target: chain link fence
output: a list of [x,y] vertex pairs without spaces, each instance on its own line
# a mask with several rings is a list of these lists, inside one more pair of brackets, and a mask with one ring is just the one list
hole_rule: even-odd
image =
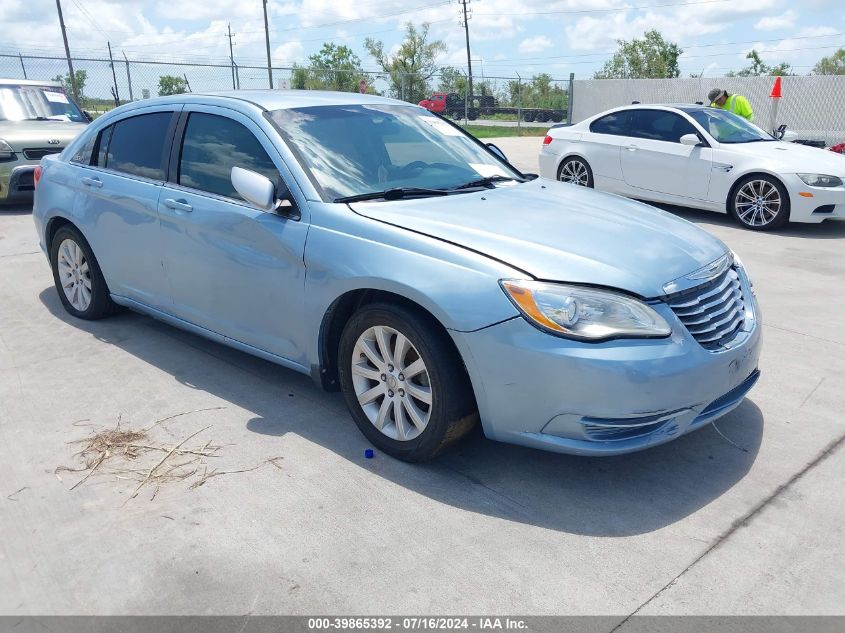
[[[467,74],[452,69],[429,75],[324,68],[274,67],[272,73],[274,89],[323,89],[386,95],[413,103],[425,102],[426,107],[466,123],[544,128],[567,119],[571,79],[556,79],[543,73],[529,78],[474,76],[471,87]],[[178,92],[204,92],[237,89],[265,89],[271,86],[267,66],[241,64],[127,59],[121,55],[113,59],[82,57],[72,59],[78,86],[80,105],[95,116],[111,109],[117,104]],[[0,53],[0,78],[64,81],[69,94],[71,89],[66,58],[54,56]]]
[[782,78],[782,99],[769,98],[774,82],[774,77],[742,77],[614,80],[574,80],[573,95],[573,122],[577,122],[608,109],[636,102],[646,104],[705,103],[709,91],[714,88],[722,88],[733,94],[740,94],[748,98],[754,110],[754,123],[764,129],[772,131],[784,124],[801,139],[831,145],[845,141],[845,76],[787,76]]

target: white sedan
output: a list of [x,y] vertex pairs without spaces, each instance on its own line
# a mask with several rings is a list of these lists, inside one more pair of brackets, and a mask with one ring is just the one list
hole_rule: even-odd
[[718,109],[693,105],[661,106],[634,105],[607,111],[572,126],[552,128],[545,138],[539,159],[541,176],[644,200],[730,213],[745,227],[756,230],[772,229],[787,222],[821,222],[830,218],[845,219],[845,156],[811,147],[780,141],[738,116]]

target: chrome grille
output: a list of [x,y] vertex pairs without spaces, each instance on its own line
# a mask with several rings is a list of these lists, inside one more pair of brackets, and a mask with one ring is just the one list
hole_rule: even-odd
[[60,148],[28,148],[23,150],[24,157],[30,160],[39,160],[45,156],[59,153],[63,150]]
[[699,344],[711,351],[716,351],[734,339],[741,330],[745,316],[745,308],[740,279],[736,269],[732,267],[715,279],[694,288],[670,295],[666,299],[667,303]]

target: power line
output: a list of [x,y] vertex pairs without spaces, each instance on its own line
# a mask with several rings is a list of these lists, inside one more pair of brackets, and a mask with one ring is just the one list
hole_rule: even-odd
[[618,8],[594,9],[576,9],[570,10],[548,11],[508,13],[507,12],[487,13],[479,13],[476,15],[493,16],[515,16],[581,14],[604,13],[622,13],[630,11],[680,7],[695,5],[700,5],[715,4],[732,2],[735,0],[693,0],[688,2],[677,3],[657,4]]

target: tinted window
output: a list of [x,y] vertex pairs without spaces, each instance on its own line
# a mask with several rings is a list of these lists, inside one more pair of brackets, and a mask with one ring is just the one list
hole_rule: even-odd
[[593,122],[590,126],[590,131],[594,133],[618,135],[627,135],[627,112],[620,112],[607,115]]
[[97,134],[91,134],[85,145],[78,150],[71,158],[71,162],[87,165],[91,165],[91,159],[97,140]]
[[679,115],[672,112],[657,110],[636,110],[632,113],[630,131],[630,136],[647,139],[679,143],[681,136],[688,134],[697,134],[697,131],[691,123]]
[[115,123],[108,146],[105,167],[140,177],[156,180],[165,180],[164,155],[167,134],[172,118],[172,113],[167,112],[136,116]]
[[96,148],[97,156],[93,164],[96,165],[105,167],[106,163],[106,157],[113,126],[110,126],[100,132]]
[[254,135],[242,124],[224,117],[200,113],[191,113],[185,131],[179,168],[178,182],[185,186],[236,199],[242,199],[231,184],[231,168],[236,166],[263,174],[275,184],[277,192],[281,190],[281,180],[278,170]]

